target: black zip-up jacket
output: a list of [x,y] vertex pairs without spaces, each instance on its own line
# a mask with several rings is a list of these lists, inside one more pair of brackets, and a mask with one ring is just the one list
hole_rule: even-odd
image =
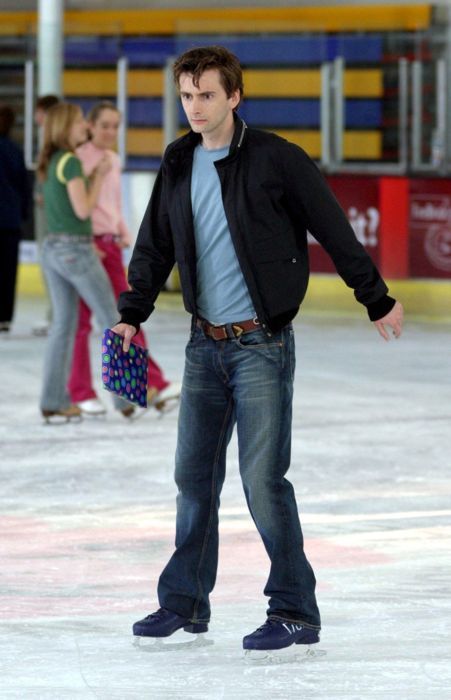
[[[317,167],[302,149],[271,133],[247,128],[242,120],[235,116],[235,131],[228,156],[214,163],[220,179],[224,208],[235,250],[259,320],[267,333],[275,332],[288,323],[296,314],[306,292],[309,274],[307,231],[311,232],[332,258],[338,272],[348,286],[353,289],[357,300],[366,306],[371,320],[378,320],[390,311],[396,301],[387,296],[387,288],[371,258],[357,239],[342,210]],[[148,318],[154,307],[154,303],[174,264],[178,264],[185,308],[196,318],[196,257],[191,200],[191,175],[194,150],[201,136],[191,131],[167,147],[139,233],[129,267],[130,290],[121,295],[118,306],[122,321],[137,326]]]

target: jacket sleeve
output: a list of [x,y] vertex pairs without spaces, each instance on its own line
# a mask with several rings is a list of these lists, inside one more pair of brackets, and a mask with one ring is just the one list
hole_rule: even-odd
[[121,321],[133,325],[138,329],[140,324],[146,320],[154,309],[155,300],[166,281],[174,265],[175,260],[173,244],[165,198],[162,173],[161,168],[156,179],[149,203],[139,230],[128,271],[128,279],[131,289],[121,294],[119,298],[118,307],[121,317]]
[[357,238],[342,209],[316,165],[302,149],[287,143],[286,152],[283,159],[284,169],[285,191],[288,191],[288,201],[294,217],[303,221],[306,225],[308,230],[317,240],[331,257],[338,273],[349,288],[353,288],[356,300],[366,306],[370,319],[374,321],[384,317],[393,307],[396,301],[387,295],[388,289],[373,261]]

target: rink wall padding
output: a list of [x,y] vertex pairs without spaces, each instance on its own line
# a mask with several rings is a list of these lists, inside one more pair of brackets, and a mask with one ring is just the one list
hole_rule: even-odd
[[[390,292],[395,297],[400,299],[405,306],[406,314],[426,320],[437,321],[451,321],[451,281],[441,280],[425,280],[387,280]],[[331,274],[312,274],[306,298],[302,307],[303,313],[313,314],[340,315],[354,315],[361,316],[361,306],[355,301],[352,291],[348,289],[337,275]],[[24,263],[19,266],[18,287],[18,295],[23,296],[40,298],[44,293],[44,289],[39,265],[31,263]],[[170,308],[183,309],[180,292],[165,292],[160,295],[158,304]]]

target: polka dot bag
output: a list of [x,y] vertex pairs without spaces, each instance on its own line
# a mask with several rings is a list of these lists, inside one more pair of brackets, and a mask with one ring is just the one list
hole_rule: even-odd
[[128,352],[124,352],[122,346],[123,338],[109,329],[105,329],[102,340],[102,379],[104,388],[119,395],[124,399],[143,407],[147,407],[147,388],[148,350],[132,342]]

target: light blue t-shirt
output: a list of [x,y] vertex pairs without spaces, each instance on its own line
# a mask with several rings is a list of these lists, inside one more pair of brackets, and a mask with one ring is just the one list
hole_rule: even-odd
[[192,174],[191,193],[197,261],[197,311],[200,316],[214,324],[232,323],[253,318],[256,314],[235,252],[222,201],[220,181],[214,163],[228,155],[229,147],[212,150],[205,149],[201,144],[195,148]]

